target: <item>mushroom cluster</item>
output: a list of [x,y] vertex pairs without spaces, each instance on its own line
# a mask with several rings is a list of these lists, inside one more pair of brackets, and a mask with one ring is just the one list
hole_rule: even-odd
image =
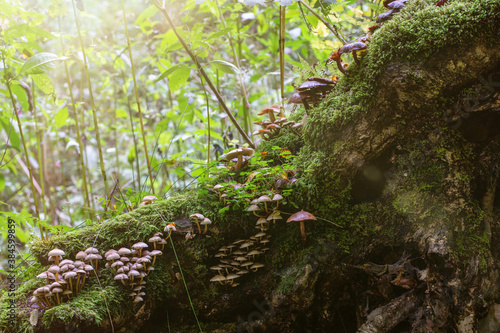
[[62,260],[65,252],[59,249],[55,248],[48,253],[48,260],[53,263],[48,270],[36,276],[46,280],[47,285],[36,289],[33,293],[33,297],[31,298],[31,302],[36,304],[43,309],[47,309],[60,304],[66,300],[70,300],[72,296],[78,295],[84,285],[87,278],[97,269],[97,260],[94,255],[98,255],[96,248],[88,248],[85,253],[85,261],[78,260],[74,261],[67,259]]
[[240,239],[226,246],[221,247],[215,257],[219,259],[220,263],[218,265],[210,267],[211,270],[216,271],[216,275],[209,281],[214,282],[218,282],[222,285],[230,285],[234,288],[240,284],[233,280],[251,272],[256,272],[265,265],[256,261],[260,255],[262,255],[270,248],[266,247],[270,237],[265,232],[261,231],[248,239]]
[[231,162],[235,162],[235,166],[234,164],[233,171],[235,172],[244,167],[248,164],[248,160],[254,155],[254,150],[251,148],[239,148],[231,151],[221,158],[221,161],[229,164]]
[[297,92],[292,95],[287,103],[299,104],[303,104],[307,112],[310,108],[309,104],[315,105],[321,101],[325,96],[333,90],[338,80],[338,76],[333,76],[332,79],[323,78],[317,77],[312,77],[308,78],[306,82],[303,83],[297,88]]
[[131,249],[123,247],[118,250],[113,249],[106,251],[105,256],[107,261],[106,266],[110,268],[114,275],[114,280],[119,281],[126,287],[131,289],[129,296],[133,298],[133,303],[141,302],[146,293],[142,290],[146,284],[145,278],[154,268],[156,257],[162,255],[162,251],[155,248],[162,246],[166,243],[161,232],[157,232],[153,237],[149,239],[149,243],[153,243],[154,250],[150,251],[146,250],[149,246],[144,242],[140,242],[133,244]]
[[296,123],[287,119],[281,111],[280,105],[273,105],[269,107],[266,107],[259,112],[258,115],[263,115],[268,114],[269,119],[256,121],[253,123],[262,127],[253,133],[253,135],[260,135],[263,140],[269,140],[278,134],[282,128],[290,128],[295,134],[300,135],[300,127],[303,125],[300,123]]

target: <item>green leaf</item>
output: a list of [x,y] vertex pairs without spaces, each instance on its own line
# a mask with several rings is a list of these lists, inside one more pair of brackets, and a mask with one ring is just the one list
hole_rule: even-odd
[[39,89],[46,94],[54,94],[55,92],[52,82],[49,76],[45,74],[32,74],[31,77]]
[[223,72],[230,74],[240,74],[240,70],[234,65],[228,62],[221,60],[215,60],[209,63],[215,67],[215,68]]
[[66,122],[66,121],[68,118],[68,111],[67,107],[64,108],[58,111],[54,117],[55,125],[58,128],[62,127]]
[[204,173],[207,170],[204,168],[199,168],[195,170],[191,173],[192,178],[193,177],[197,177]]
[[52,53],[46,52],[35,54],[35,55],[27,60],[22,67],[20,71],[17,75],[18,76],[22,74],[44,74],[49,70],[56,67],[57,64],[66,59],[69,59],[66,57],[61,57],[61,58],[56,55]]
[[154,81],[155,83],[165,78],[177,70],[181,68],[186,67],[186,66],[182,64],[177,64],[179,65],[175,65],[168,69],[164,72]]
[[10,143],[16,150],[20,151],[20,145],[21,143],[20,138],[15,129],[13,125],[11,126],[10,122],[6,118],[0,117],[0,122],[5,132],[8,136],[7,144],[8,143]]
[[169,76],[169,87],[170,91],[174,92],[179,90],[180,89],[187,83],[191,70],[189,67],[182,67],[173,72],[171,76]]
[[228,33],[230,33],[232,32],[232,28],[228,27],[221,30],[219,30],[211,34],[207,37],[208,40],[212,40],[217,38]]
[[16,95],[18,101],[21,105],[22,110],[25,111],[29,110],[29,106],[28,99],[26,93],[26,91],[18,84],[11,84],[11,89],[14,95]]

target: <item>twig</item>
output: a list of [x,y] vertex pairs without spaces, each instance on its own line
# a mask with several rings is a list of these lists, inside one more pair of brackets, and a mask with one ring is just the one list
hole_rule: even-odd
[[328,22],[311,7],[303,1],[301,0],[296,0],[299,4],[303,5],[325,25],[343,44],[346,44],[347,42],[343,37],[336,27],[333,26]]

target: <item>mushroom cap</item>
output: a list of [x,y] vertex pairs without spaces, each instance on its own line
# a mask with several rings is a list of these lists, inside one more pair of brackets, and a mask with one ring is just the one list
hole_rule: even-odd
[[289,98],[288,103],[289,104],[302,104],[303,102],[301,95],[297,92],[296,92]]
[[91,254],[96,254],[100,251],[96,250],[98,249],[94,247],[90,247],[86,249],[85,252],[85,253],[89,254],[93,253]]
[[50,272],[45,271],[47,272],[43,272],[38,275],[37,274],[37,278],[47,279],[48,277],[48,273]]
[[385,12],[379,15],[376,20],[377,23],[381,23],[383,22],[391,19],[393,15],[394,11],[394,10],[391,9],[391,10]]
[[131,254],[132,251],[130,249],[122,247],[123,248],[121,248],[116,252],[121,256],[125,256]]
[[64,265],[70,264],[74,264],[75,263],[71,260],[69,259],[66,259],[62,260],[59,264],[60,268],[61,267]]
[[260,263],[255,263],[249,268],[252,269],[257,269],[265,266],[264,264]]
[[359,42],[352,42],[354,43],[349,43],[339,48],[338,52],[342,54],[345,53],[347,53],[359,50],[363,50],[367,48],[367,46],[365,43]]
[[402,1],[401,1],[395,0],[397,1],[393,1],[387,4],[386,7],[390,9],[399,10],[405,6],[405,3]]
[[144,301],[142,300],[144,299],[138,296],[136,296],[133,301],[133,303],[136,303]]
[[131,247],[134,249],[146,248],[149,246],[145,243],[143,242],[139,242],[135,244]]
[[274,194],[273,199],[272,197],[272,201],[278,201],[283,200],[283,199],[282,195],[278,194]]
[[271,105],[273,106],[266,107],[261,110],[257,115],[262,115],[266,114],[271,113],[273,112],[278,114],[280,111],[280,106],[278,105]]
[[247,209],[247,211],[251,212],[252,211],[260,211],[262,210],[259,206],[255,205],[250,205]]
[[119,260],[120,258],[120,254],[116,253],[113,253],[109,254],[106,258],[106,260],[110,261],[113,260]]
[[48,271],[54,274],[57,273],[61,272],[60,271],[60,267],[56,265],[53,265],[49,267]]
[[67,272],[63,274],[64,279],[73,278],[77,276],[77,272],[71,271],[69,272]]
[[226,279],[227,278],[223,275],[217,275],[213,277],[213,279],[212,277],[210,281],[212,282],[216,282],[225,281]]
[[232,280],[240,277],[240,275],[234,274],[228,274],[230,275],[226,276],[226,280]]
[[154,236],[147,241],[151,243],[156,243],[161,241],[162,239],[162,238],[158,236]]
[[200,225],[208,225],[212,223],[210,219],[206,218],[204,218],[200,223]]
[[257,200],[258,203],[269,202],[271,201],[271,198],[270,197],[266,195],[261,195],[263,196],[260,196]]
[[214,186],[213,189],[218,190],[224,187],[225,186],[220,185],[222,184],[218,184]]
[[156,196],[146,196],[141,200],[144,202],[148,202],[150,203],[158,199],[157,198]]
[[302,210],[298,212],[289,217],[286,222],[288,223],[291,222],[297,222],[311,220],[317,220],[317,218],[312,214],[308,212]]
[[267,224],[268,222],[266,218],[261,217],[261,219],[260,217],[256,223],[256,225],[258,225]]
[[238,148],[227,153],[225,158],[228,160],[230,160],[239,156],[245,156],[250,157],[254,155],[254,150],[251,148]]
[[199,213],[195,213],[195,214],[190,215],[190,218],[196,218],[201,220],[205,218],[204,217],[203,215]]
[[65,252],[59,249],[55,248],[49,252],[48,255],[49,256],[54,256],[52,257],[59,256],[64,256],[65,254]]

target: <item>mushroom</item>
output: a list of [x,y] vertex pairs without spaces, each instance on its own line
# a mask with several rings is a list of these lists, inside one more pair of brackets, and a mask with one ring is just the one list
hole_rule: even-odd
[[229,161],[236,158],[238,159],[234,168],[234,172],[240,169],[243,163],[243,160],[244,156],[249,158],[253,156],[255,151],[251,148],[240,148],[231,151],[227,153],[225,159]]
[[194,218],[196,221],[197,227],[198,225],[199,234],[201,234],[201,229],[200,225],[199,220],[203,220],[205,217],[201,214],[197,213],[190,215],[190,218]]
[[302,210],[298,212],[289,217],[286,222],[288,223],[291,222],[300,222],[300,228],[302,244],[305,245],[306,241],[306,235],[304,222],[307,221],[313,220],[317,220],[315,216],[312,214],[308,212]]
[[132,249],[138,251],[139,257],[142,255],[142,250],[148,247],[148,245],[143,242],[138,242],[132,246]]
[[394,10],[391,9],[391,10],[385,12],[379,15],[376,20],[377,23],[382,23],[386,21],[391,19],[393,15],[394,11]]
[[161,242],[162,238],[158,236],[154,236],[148,240],[149,243],[153,243],[154,249],[155,251],[157,247],[157,244]]
[[223,284],[222,280],[223,281],[226,281],[226,277],[223,275],[217,275],[215,276],[209,281],[214,282],[219,282],[222,286]]
[[357,64],[359,64],[360,63],[357,57],[357,51],[359,51],[366,50],[367,46],[365,43],[361,42],[352,42],[354,43],[350,43],[346,44],[340,48],[339,49],[338,51],[340,54],[347,53],[351,52],[354,59]]
[[275,118],[274,113],[280,114],[280,106],[278,105],[273,105],[269,107],[266,107],[260,111],[257,115],[261,115],[268,114],[269,116],[270,121],[274,123],[276,119]]
[[[165,241],[170,237],[172,231],[176,231],[177,230],[175,226],[175,223],[170,223],[164,228],[164,232],[167,232],[167,238],[166,236]],[[162,246],[162,251],[163,249],[163,244]]]
[[205,217],[200,224],[205,226],[205,228],[203,234],[206,234],[207,233],[207,229],[208,225],[212,223],[211,220]]
[[264,267],[265,265],[261,263],[254,263],[250,268],[253,272],[257,272],[258,269]]
[[60,257],[64,256],[65,254],[65,252],[59,249],[56,248],[52,250],[48,253],[49,259],[49,261],[52,261],[51,258],[53,259],[56,265],[58,265],[60,261]]
[[267,213],[269,213],[267,206],[267,202],[271,202],[272,201],[270,197],[269,199],[269,196],[265,195],[260,196],[257,200],[257,203],[264,203],[265,207],[266,214]]
[[279,206],[279,201],[283,200],[283,199],[282,195],[278,194],[274,194],[273,198],[272,199],[273,202],[276,202],[276,206],[275,208],[276,210]]
[[155,263],[156,257],[160,255],[162,255],[162,251],[158,250],[152,250],[150,254],[153,258],[153,260],[151,265],[152,267]]

